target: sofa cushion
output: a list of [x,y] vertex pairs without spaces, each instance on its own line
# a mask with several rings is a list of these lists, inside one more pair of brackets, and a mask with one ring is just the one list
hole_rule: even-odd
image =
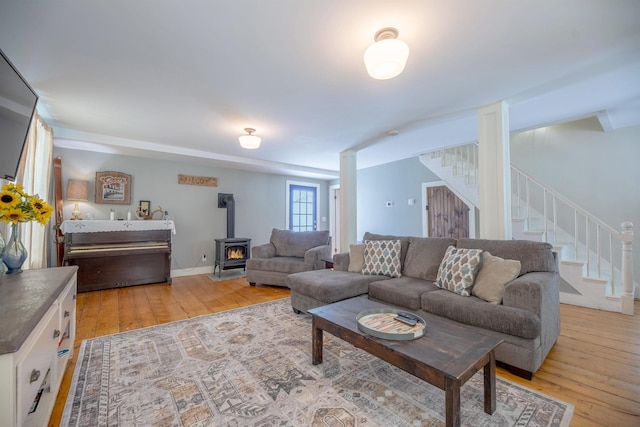
[[292,257],[276,257],[272,258],[249,258],[246,262],[246,268],[249,270],[255,270],[270,271],[288,274],[296,273],[310,270],[310,266],[304,262],[304,258]]
[[276,256],[295,257],[304,257],[305,252],[309,249],[319,246],[329,244],[330,235],[328,230],[316,231],[295,232],[288,230],[282,230],[273,228],[270,241],[276,248]]
[[539,337],[541,332],[541,322],[539,317],[530,311],[507,306],[490,304],[476,297],[465,297],[443,290],[423,293],[421,297],[421,309],[427,312],[462,323],[527,339],[533,339]]
[[349,262],[348,271],[350,272],[361,273],[363,268],[364,260],[364,254],[365,244],[350,244],[349,257]]
[[473,295],[493,304],[501,304],[505,285],[511,281],[518,277],[521,267],[520,261],[516,260],[508,260],[492,255],[489,251],[484,251],[482,257],[482,267],[478,272],[472,290]]
[[449,246],[439,267],[436,283],[438,287],[451,291],[463,296],[470,296],[472,287],[475,280],[475,276],[481,265],[482,259],[482,250],[472,249],[461,249],[453,246]]
[[365,232],[363,238],[363,242],[369,241],[388,240],[399,240],[401,244],[401,251],[400,258],[401,264],[404,264],[406,255],[408,249],[409,243],[409,237],[402,236],[382,235]]
[[401,245],[399,240],[382,240],[380,241],[369,241],[365,242],[364,255],[364,263],[362,269],[362,274],[369,275],[382,275],[392,277],[401,277],[401,264],[400,259]]
[[407,308],[411,310],[418,310],[421,306],[421,296],[423,293],[438,290],[440,289],[432,283],[419,279],[404,277],[372,282],[369,286],[369,297],[373,299],[393,305]]
[[548,243],[519,240],[498,240],[476,239],[463,238],[458,240],[457,248],[469,248],[480,249],[488,251],[493,255],[506,259],[512,259],[521,261],[521,268],[520,275],[532,272],[556,272],[556,262],[552,250],[552,246]]
[[320,301],[330,303],[353,297],[367,293],[370,282],[375,281],[385,280],[386,277],[357,274],[344,271],[326,270],[315,270],[289,275],[286,279],[286,283],[292,292],[296,292]]
[[452,238],[431,238],[411,237],[403,267],[402,274],[410,277],[427,280],[435,283],[439,267],[448,247],[451,246],[456,246],[456,240]]

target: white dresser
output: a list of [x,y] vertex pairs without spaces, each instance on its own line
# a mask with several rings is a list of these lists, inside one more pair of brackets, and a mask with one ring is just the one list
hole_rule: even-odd
[[75,337],[77,266],[44,269],[26,270],[19,274],[0,276],[0,415],[0,426],[47,426],[66,367],[72,357]]

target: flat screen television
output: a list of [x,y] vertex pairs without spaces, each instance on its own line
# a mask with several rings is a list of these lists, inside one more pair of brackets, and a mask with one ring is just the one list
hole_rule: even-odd
[[0,49],[0,170],[0,177],[14,182],[32,118],[39,97]]

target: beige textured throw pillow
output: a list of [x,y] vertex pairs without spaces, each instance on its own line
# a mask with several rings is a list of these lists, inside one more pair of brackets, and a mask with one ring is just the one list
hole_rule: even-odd
[[364,254],[365,244],[350,244],[349,257],[349,262],[348,271],[350,272],[361,273],[363,268],[364,260]]
[[507,260],[490,254],[486,250],[483,254],[483,259],[482,266],[476,277],[475,283],[472,289],[472,294],[477,297],[487,301],[493,304],[500,304],[502,301],[505,285],[519,276],[521,265],[520,261],[516,260]]

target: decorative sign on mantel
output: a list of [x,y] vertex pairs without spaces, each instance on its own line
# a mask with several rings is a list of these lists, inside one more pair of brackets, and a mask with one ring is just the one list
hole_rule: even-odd
[[217,178],[213,177],[196,176],[180,174],[178,176],[178,184],[191,185],[208,186],[213,187],[217,187]]

